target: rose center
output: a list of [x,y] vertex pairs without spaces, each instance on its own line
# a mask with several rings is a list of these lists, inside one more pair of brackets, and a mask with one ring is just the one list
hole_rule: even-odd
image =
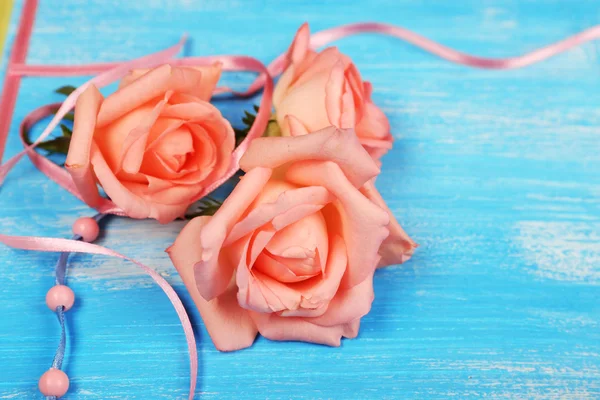
[[314,277],[322,273],[327,257],[328,247],[327,230],[324,218],[320,212],[316,212],[284,228],[276,233],[263,250],[253,267],[281,282],[297,282]]
[[192,155],[194,152],[188,152],[184,154],[170,154],[164,155],[156,152],[156,155],[170,171],[175,172],[180,172],[183,167],[188,159],[188,155]]
[[189,130],[184,127],[179,128],[166,134],[162,137],[151,147],[156,157],[167,171],[173,173],[177,173],[187,167],[187,162],[195,154],[192,138]]

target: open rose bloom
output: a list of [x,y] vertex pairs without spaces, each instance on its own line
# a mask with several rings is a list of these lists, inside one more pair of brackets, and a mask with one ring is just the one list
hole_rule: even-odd
[[370,82],[363,82],[358,70],[349,57],[343,54],[335,47],[330,47],[320,52],[312,51],[309,46],[309,27],[305,23],[299,30],[287,54],[289,65],[282,75],[276,86],[273,99],[277,119],[283,136],[289,136],[292,124],[303,126],[306,131],[314,132],[332,125],[341,128],[353,128],[361,143],[373,158],[378,159],[392,147],[393,138],[390,132],[390,127],[387,117],[371,100],[372,88]]
[[378,167],[359,142],[353,129],[329,128],[306,134],[304,129],[291,129],[289,137],[268,137],[254,140],[241,160],[241,167],[246,173],[215,215],[195,218],[182,231],[173,245],[167,250],[199,310],[213,342],[219,350],[228,351],[251,346],[258,332],[271,340],[296,340],[339,346],[342,337],[353,338],[357,336],[361,318],[369,312],[373,298],[373,275],[377,266],[403,262],[412,254],[415,244],[404,232],[390,214],[371,181],[379,172]]
[[234,132],[230,124],[209,101],[222,71],[219,63],[208,67],[178,67],[163,65],[151,70],[135,70],[123,79],[117,91],[105,99],[94,86],[89,86],[76,103],[73,133],[65,165],[72,177],[75,185],[88,205],[95,207],[101,199],[97,183],[116,205],[130,218],[154,218],[163,224],[183,215],[188,206],[202,195],[204,189],[224,175],[230,165],[235,143]]

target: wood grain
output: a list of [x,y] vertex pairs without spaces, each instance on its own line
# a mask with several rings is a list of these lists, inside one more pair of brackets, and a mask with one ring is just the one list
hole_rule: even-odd
[[[507,72],[474,70],[449,64],[393,39],[367,35],[340,40],[339,47],[354,59],[364,78],[373,82],[375,102],[388,114],[397,141],[385,160],[377,185],[400,221],[421,246],[409,263],[379,271],[375,278],[376,299],[357,339],[344,341],[340,349],[300,343],[274,343],[260,337],[252,348],[231,354],[216,352],[196,311],[191,312],[199,337],[201,375],[198,399],[434,399],[441,398],[600,399],[600,76],[598,43],[588,44],[528,69]],[[247,53],[267,62],[287,47],[297,27],[306,19],[315,31],[343,23],[370,20],[399,24],[445,44],[473,54],[498,57],[521,54],[599,23],[600,9],[597,0],[460,1],[388,0],[349,2],[192,0],[41,0],[28,62],[35,63],[79,63],[128,59],[174,44],[184,30],[193,38],[188,55]],[[70,340],[66,366],[73,387],[65,399],[139,399],[184,398],[189,381],[185,341],[176,316],[164,295],[134,265],[97,256],[74,256],[69,277],[78,301],[69,315]],[[0,273],[2,277],[0,331],[0,399],[38,399],[37,379],[49,365],[59,336],[56,321],[44,304],[44,295],[53,282],[54,255],[14,251],[0,246]],[[25,160],[11,173],[0,191],[0,232],[67,237],[74,218],[91,213],[87,207],[44,178]],[[163,250],[172,243],[182,223],[160,226],[153,222],[111,219],[100,243],[151,264],[173,283],[191,310],[192,304]],[[6,153],[18,152],[17,123],[27,112],[40,105],[61,99],[51,91],[60,85],[82,83],[82,79],[24,79]],[[239,122],[242,110],[256,100],[217,103],[227,117]],[[233,73],[225,78],[228,84],[242,88],[252,77]],[[16,0],[8,35],[12,43],[22,0]]]

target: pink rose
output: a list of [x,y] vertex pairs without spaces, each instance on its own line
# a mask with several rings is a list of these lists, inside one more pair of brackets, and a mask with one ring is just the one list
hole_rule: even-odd
[[131,218],[154,218],[163,224],[183,215],[186,209],[201,193],[204,188],[224,175],[230,164],[235,144],[234,132],[230,124],[213,105],[208,102],[222,71],[219,63],[209,67],[195,68],[164,65],[151,70],[135,70],[123,79],[118,90],[105,99],[94,86],[90,86],[79,98],[76,104],[73,134],[65,165],[87,204],[97,206],[100,196],[96,183],[100,185],[113,202]]
[[290,136],[290,123],[303,127],[308,132],[314,132],[332,125],[341,128],[353,128],[361,143],[373,158],[378,159],[392,147],[393,138],[390,132],[390,125],[385,115],[371,100],[371,83],[362,81],[359,71],[348,56],[343,54],[335,47],[330,47],[318,53],[309,48],[309,27],[305,23],[299,30],[288,52],[289,65],[282,75],[275,88],[273,99],[277,120],[283,136]]
[[[254,140],[240,162],[245,175],[213,217],[200,217],[190,221],[167,251],[199,310],[213,342],[219,350],[228,351],[251,346],[258,331],[270,340],[296,340],[339,346],[341,337],[353,338],[357,336],[361,317],[369,312],[373,298],[373,272],[383,258],[387,262],[400,262],[408,257],[399,246],[407,245],[412,253],[414,243],[402,232],[402,237],[387,239],[390,232],[390,215],[378,202],[381,198],[372,184],[372,178],[380,173],[374,161],[360,145],[353,130],[330,127],[311,134],[291,137],[267,137]],[[393,234],[400,233],[392,227]]]

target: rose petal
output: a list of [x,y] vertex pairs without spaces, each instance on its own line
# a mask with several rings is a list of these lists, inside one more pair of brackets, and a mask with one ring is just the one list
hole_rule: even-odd
[[278,231],[267,245],[266,249],[271,254],[278,257],[280,261],[284,260],[284,264],[288,266],[296,275],[309,275],[319,273],[327,260],[329,249],[329,244],[327,228],[324,218],[320,212],[316,212],[306,216]]
[[180,206],[184,205],[186,208],[193,203],[193,199],[202,188],[201,186],[195,185],[177,185],[170,181],[148,176],[148,184],[140,195],[146,199],[149,203],[163,205]]
[[[197,231],[196,242],[195,246],[202,248],[201,258],[197,259],[194,268],[194,275],[197,289],[203,298],[208,301],[221,295],[226,290],[230,283],[235,271],[235,257],[231,254],[219,251],[215,253],[212,248],[204,245],[202,239],[210,228],[210,222],[214,219],[214,215],[213,218],[205,224],[201,230]],[[196,243],[200,237],[200,244]]]
[[[196,70],[202,72],[202,100],[209,100],[220,77],[222,69],[222,62],[216,62],[210,66],[197,66],[199,67],[188,66],[185,68],[191,68]],[[150,71],[150,69],[134,69],[119,82],[118,88],[120,89],[130,84]]]
[[373,88],[371,83],[367,81],[365,81],[363,82],[363,86],[364,100],[367,101],[371,102]]
[[310,41],[310,31],[308,23],[304,22],[298,30],[290,47],[287,54],[290,63],[299,63],[304,59],[305,55],[309,49]]
[[109,166],[114,173],[118,173],[122,170],[121,165],[122,147],[125,139],[131,131],[135,129],[143,123],[153,111],[154,107],[160,100],[156,100],[156,102],[149,102],[114,120],[102,127],[96,126],[96,130],[94,135],[94,139]]
[[356,132],[359,137],[363,138],[385,140],[390,142],[390,148],[393,138],[390,133],[390,127],[389,122],[385,114],[372,102],[366,102],[363,108],[363,115],[356,127]]
[[[193,134],[195,144],[194,147],[197,157],[196,161],[198,169],[198,174],[202,174],[204,177],[208,176],[218,162],[219,142],[215,142],[209,133],[208,129],[199,124],[187,124],[188,128]],[[194,178],[198,179],[199,175]]]
[[343,336],[350,339],[356,338],[358,335],[360,327],[360,322],[361,320],[362,319],[358,318],[346,324],[344,324],[344,332]]
[[[222,177],[231,165],[232,161],[231,156],[235,146],[235,134],[231,125],[214,106],[207,103],[208,107],[204,107],[208,112],[198,119],[194,118],[185,125],[194,133],[195,141],[194,145],[196,152],[193,159],[197,161],[197,171],[191,173],[185,176],[174,179],[174,182],[184,184],[191,184],[200,183],[205,181],[209,183],[213,182]],[[180,109],[176,112],[185,112],[185,110]]]
[[303,294],[302,308],[312,308],[319,307],[329,302],[335,296],[345,272],[348,264],[348,259],[346,246],[343,239],[338,234],[332,234],[331,240],[330,251],[326,264],[325,272],[322,279],[317,281],[316,285],[312,285],[307,281],[294,285],[294,288]]
[[[203,183],[211,173],[211,169],[213,169],[218,161],[215,153],[217,150],[215,145],[202,127],[185,124],[185,129],[191,133],[190,137],[192,141],[192,150],[187,154],[185,163],[179,172],[169,172],[158,157],[152,152],[147,153],[144,162],[148,164],[149,170],[153,175],[162,179],[167,179],[174,184],[191,185],[201,189]],[[146,171],[144,163],[142,170]]]
[[[236,186],[232,192],[202,231],[199,237],[203,249],[202,258],[194,267],[197,280],[199,285],[198,290],[205,299],[209,300],[221,294],[227,287],[226,279],[213,282],[211,277],[221,274],[219,262],[222,246],[230,229],[246,210],[261,190],[271,176],[271,170],[264,168],[256,168],[245,175]],[[232,269],[227,271],[230,277],[234,274]]]
[[150,207],[148,203],[138,196],[137,196],[127,189],[123,185],[115,176],[108,166],[101,153],[94,145],[91,154],[91,162],[98,180],[109,197],[130,217],[140,219],[147,218],[150,214]]
[[267,251],[264,251],[258,256],[253,269],[256,269],[271,277],[275,278],[281,282],[296,282],[308,279],[314,275],[307,276],[303,275],[298,275],[276,257],[272,255]]
[[332,70],[338,61],[346,62],[344,61],[349,59],[343,56],[336,47],[329,47],[318,53],[314,53],[312,57],[310,57],[310,51],[301,64],[297,64],[296,75],[296,79],[292,85],[293,89],[298,88],[316,80],[324,79],[321,86],[320,86],[324,93],[325,86]]
[[[248,214],[245,218],[236,223],[229,234],[225,245],[233,242],[244,236],[253,230],[273,220],[275,229],[279,230],[291,223],[296,221],[312,212],[315,208],[306,209],[305,205],[312,205],[320,207],[333,200],[329,193],[325,188],[319,187],[309,187],[294,189],[292,185],[282,186],[276,186],[274,182],[270,182],[265,185],[262,195],[256,199],[261,202],[255,206]],[[273,196],[277,196],[276,201],[270,201],[263,197],[269,193],[273,193]],[[276,221],[274,221],[278,216],[285,217]]]
[[[283,120],[279,118],[280,114],[276,112],[279,108],[279,107],[295,77],[295,69],[296,67],[292,64],[285,70],[277,82],[274,89],[273,94],[272,100],[276,113],[280,127],[284,136],[289,136],[289,134],[285,134],[281,121]],[[285,117],[281,114],[281,118]]]
[[118,89],[120,89],[126,86],[127,86],[139,78],[147,73],[150,69],[146,68],[142,68],[140,69],[134,69],[130,71],[128,75],[124,76],[121,80],[118,85]]
[[192,93],[196,96],[205,101],[209,101],[210,100],[220,78],[222,71],[222,64],[219,60],[210,66],[188,67],[199,71],[202,73],[201,78],[201,83],[199,86],[192,88]]
[[316,160],[329,160],[338,164],[346,176],[355,187],[361,187],[365,182],[379,173],[379,169],[368,154],[362,147],[352,130],[343,130],[330,127],[308,135],[293,137],[267,137],[254,139],[240,161],[240,166],[245,172],[255,167],[275,168],[290,162],[309,159]]
[[326,127],[330,125],[325,106],[326,87],[332,68],[342,57],[337,48],[329,48],[317,54],[309,50],[300,64],[291,64],[281,77],[275,89],[273,100],[277,120],[280,126],[283,136],[289,136],[290,132],[284,119],[288,115],[293,115],[299,119],[309,131],[315,131]]
[[271,226],[248,235],[244,245],[236,272],[236,283],[238,287],[238,292],[237,296],[239,305],[243,308],[260,312],[270,312],[284,308],[277,298],[264,288],[255,276],[252,270],[254,263],[268,242],[276,232]]
[[359,137],[360,142],[369,152],[369,149],[379,149],[385,152],[392,148],[392,140],[384,139],[373,139],[366,137]]
[[279,341],[301,341],[327,345],[337,347],[341,345],[341,338],[346,330],[343,325],[333,326],[322,326],[311,323],[308,319],[293,317],[284,317],[271,313],[267,314],[250,311],[249,313],[260,333],[268,339]]
[[165,64],[150,71],[128,85],[108,96],[100,109],[97,121],[98,127],[102,127],[135,109],[148,101],[163,95],[169,88],[173,68],[169,65]]
[[[344,63],[339,59],[332,68],[325,87],[325,106],[329,123],[334,126],[341,128],[342,112],[342,99],[345,85],[344,68]],[[350,128],[354,126],[345,126],[342,128]]]
[[165,107],[162,113],[162,117],[173,118],[188,121],[202,121],[209,118],[212,118],[216,115],[221,115],[218,109],[209,103],[201,101],[192,102],[169,105]]
[[302,122],[292,115],[286,115],[284,119],[284,125],[287,125],[286,131],[290,134],[286,136],[301,136],[309,133],[305,126],[302,123]]
[[359,122],[362,117],[362,115],[365,99],[365,86],[358,70],[348,57],[345,72],[346,84],[350,87],[346,92],[352,95],[352,102],[353,108],[356,112],[354,119]]
[[278,304],[278,300],[276,298],[267,299],[268,292],[265,294],[261,288],[260,282],[246,269],[238,270],[236,277],[236,281],[243,277],[245,284],[240,287],[238,283],[237,299],[239,306],[247,310],[251,311],[251,310],[262,313],[269,313],[277,309],[283,309],[284,307]]
[[301,301],[301,295],[296,291],[255,269],[254,267],[255,263],[267,245],[277,233],[270,225],[252,234],[249,239],[245,239],[245,244],[242,251],[236,275],[236,283],[238,287],[238,301],[241,307],[259,312],[276,312],[288,309],[297,309]]
[[170,172],[176,173],[183,169],[186,163],[187,156],[192,154],[195,150],[191,133],[187,127],[179,127],[161,138],[152,148],[153,152],[158,155]]
[[274,312],[285,310],[297,310],[301,301],[301,294],[284,284],[259,271],[253,269],[252,274],[261,286],[261,290],[269,304],[279,304],[275,307],[271,306],[271,310]]
[[204,101],[209,101],[215,88],[221,72],[221,64],[217,63],[210,67],[195,67],[183,66],[173,67],[169,90],[173,90],[178,93],[189,94],[198,98]]
[[223,118],[220,112],[212,118],[207,119],[202,122],[202,126],[211,138],[213,142],[217,147],[217,162],[206,180],[212,181],[222,177],[229,167],[232,161],[231,156],[235,146],[235,134],[231,125],[227,119]]
[[311,323],[322,326],[332,327],[350,323],[364,316],[370,311],[372,302],[374,300],[373,281],[372,272],[368,277],[359,284],[349,289],[340,289],[330,303],[326,313],[319,317],[310,319]]
[[101,199],[96,183],[94,173],[90,167],[90,155],[96,123],[96,116],[102,102],[103,96],[94,85],[90,85],[79,97],[76,104],[73,132],[65,164],[66,169],[68,170],[84,202],[91,207],[96,207],[99,203]]
[[283,125],[283,119],[288,115],[292,115],[298,118],[306,127],[310,131],[316,131],[331,125],[327,115],[326,104],[326,87],[329,75],[329,71],[321,71],[311,79],[300,85],[295,83],[288,89],[286,94],[281,98],[281,102],[276,105],[276,116],[280,125]]
[[[293,272],[295,277],[300,279],[293,279],[293,281],[297,281],[306,280],[316,276],[320,276],[323,271],[325,262],[321,256],[319,249],[311,250],[303,248],[298,246],[298,247],[286,249],[285,255],[277,255],[270,252],[266,247],[263,253],[266,253],[269,257],[268,259],[275,263],[284,265],[285,267]],[[275,275],[272,273],[268,274],[281,282],[285,282],[285,278],[286,274],[282,276]],[[262,272],[262,265],[256,264]],[[267,271],[269,267],[267,264]]]
[[382,267],[394,264],[400,264],[406,262],[412,255],[414,251],[418,246],[406,233],[402,228],[387,205],[372,181],[368,181],[361,189],[361,192],[374,203],[378,205],[388,213],[390,217],[390,222],[388,226],[390,234],[383,242],[379,250],[381,258],[378,266]]
[[389,214],[372,202],[355,188],[351,184],[345,177],[339,166],[331,161],[324,162],[318,161],[304,161],[292,164],[285,175],[288,181],[301,185],[317,185],[325,187],[338,198],[340,206],[338,208],[341,219],[340,223],[336,224],[332,221],[328,221],[328,227],[330,234],[337,231],[341,234],[345,241],[349,257],[348,268],[344,277],[343,287],[351,287],[360,283],[374,270],[379,260],[378,251],[384,239],[388,236],[389,232],[386,227],[389,222]]
[[[126,186],[127,182],[120,182],[111,170],[100,152],[97,146],[93,145],[90,160],[99,182],[106,193],[116,205],[120,207],[128,217],[137,219],[152,218],[156,219],[161,223],[167,223],[182,215],[190,204],[168,205],[150,203],[134,193]],[[134,183],[129,183],[129,185],[137,185]]]
[[107,98],[101,107],[98,116],[97,125],[101,127],[135,109],[145,103],[164,94],[169,90],[191,94],[203,100],[208,100],[215,86],[220,74],[220,65],[215,65],[205,70],[188,67],[175,67],[165,64],[147,72],[129,84],[122,87]]
[[163,116],[165,108],[163,108],[163,111],[152,127],[148,140],[146,150],[150,150],[159,143],[161,139],[170,133],[176,130],[181,128],[185,122],[180,119],[167,117]]
[[354,101],[351,90],[347,81],[344,86],[344,93],[341,98],[341,113],[339,125],[342,128],[354,128],[357,117],[356,107]]
[[203,321],[216,348],[222,351],[231,351],[248,347],[252,344],[257,333],[257,329],[246,311],[237,305],[236,289],[233,285],[220,296],[210,301],[206,301],[200,294],[197,289],[194,277],[194,265],[202,256],[202,248],[196,244],[201,231],[210,217],[200,217],[192,220],[184,227],[174,243],[167,251],[173,263],[201,314]]
[[126,173],[134,174],[139,172],[145,152],[149,135],[152,128],[171,94],[170,92],[166,92],[162,100],[157,103],[152,110],[141,122],[141,123],[128,133],[122,144],[121,166]]
[[327,310],[329,303],[324,303],[317,308],[299,308],[295,310],[284,310],[278,313],[279,316],[286,317],[296,317],[311,318],[320,316],[324,314]]

